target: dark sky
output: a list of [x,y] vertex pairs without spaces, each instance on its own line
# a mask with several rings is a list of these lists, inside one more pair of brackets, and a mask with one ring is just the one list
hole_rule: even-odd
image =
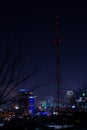
[[38,73],[31,79],[24,84],[21,85],[20,88],[29,88],[33,86],[41,83],[45,82],[48,83],[36,91],[36,96],[37,94],[38,99],[43,99],[48,96],[55,96],[56,92],[56,86],[55,82],[56,74],[56,49],[55,45],[53,41],[54,41],[56,35],[55,32],[56,28],[55,27],[56,15],[60,16],[59,17],[60,27],[59,25],[61,39],[60,54],[61,71],[63,83],[63,88],[64,94],[65,96],[66,91],[69,90],[75,89],[81,86],[86,83],[87,83],[87,25],[86,2],[83,0],[54,0],[50,1],[39,1],[37,2],[33,1],[29,3],[24,6],[12,7],[11,9],[9,6],[0,8],[0,44],[4,43],[6,45],[7,43],[8,35],[10,35],[11,40],[15,40],[15,44],[19,44],[23,46],[24,50],[25,62],[25,71],[30,72],[37,68],[37,67],[41,65],[42,67]]

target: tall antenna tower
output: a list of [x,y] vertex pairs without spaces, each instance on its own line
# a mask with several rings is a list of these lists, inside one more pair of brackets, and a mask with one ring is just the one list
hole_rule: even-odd
[[63,95],[62,82],[61,71],[60,58],[60,46],[61,42],[60,38],[59,25],[59,18],[60,17],[56,16],[56,37],[54,41],[56,46],[56,78],[57,92],[57,98],[56,96],[57,100],[56,98],[57,105],[57,109],[58,115],[61,111],[62,106],[63,108]]

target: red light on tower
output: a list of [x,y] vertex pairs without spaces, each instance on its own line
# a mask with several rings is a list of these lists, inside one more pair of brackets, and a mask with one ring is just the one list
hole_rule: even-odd
[[60,16],[56,16],[56,19],[60,18],[58,17]]
[[60,25],[58,24],[60,23],[56,21],[56,26]]

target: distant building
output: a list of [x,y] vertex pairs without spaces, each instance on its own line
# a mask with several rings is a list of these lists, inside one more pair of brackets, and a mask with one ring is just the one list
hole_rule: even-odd
[[19,107],[20,113],[25,115],[29,114],[33,115],[31,114],[34,114],[34,93],[32,91],[24,89],[20,89],[19,92]]
[[48,96],[47,99],[47,106],[52,107],[54,107],[54,97],[52,96]]
[[66,94],[67,99],[66,106],[66,110],[71,112],[75,112],[76,110],[76,106],[77,108],[76,102],[74,98],[74,94],[72,90],[68,90]]

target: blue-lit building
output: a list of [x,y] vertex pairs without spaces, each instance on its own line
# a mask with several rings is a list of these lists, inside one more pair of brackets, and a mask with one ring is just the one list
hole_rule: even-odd
[[30,95],[29,98],[29,114],[33,115],[34,113],[34,96]]
[[34,93],[32,91],[24,89],[20,89],[19,92],[19,106],[20,110],[19,108],[21,114],[27,115],[28,114],[33,115],[34,113],[34,101],[35,103],[34,98]]

